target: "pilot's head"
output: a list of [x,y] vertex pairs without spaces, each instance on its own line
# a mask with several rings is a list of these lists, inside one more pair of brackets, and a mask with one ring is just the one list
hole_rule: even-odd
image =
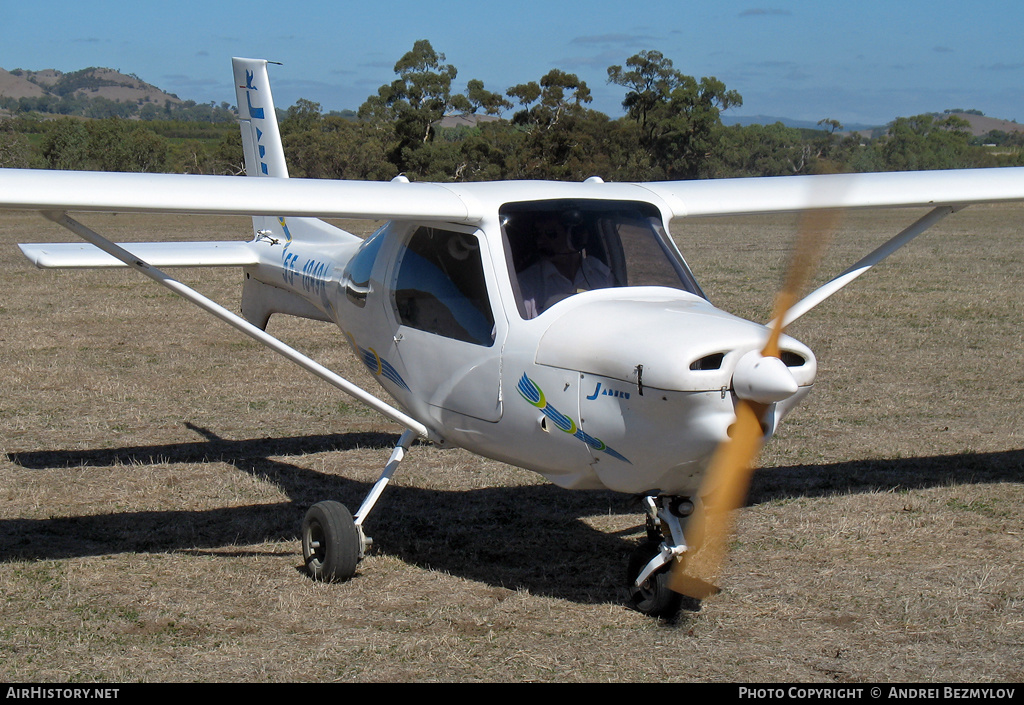
[[567,226],[564,218],[557,214],[543,215],[536,221],[535,230],[535,235],[537,247],[540,251],[552,255],[578,253],[583,249],[582,243],[578,242],[579,238],[574,237],[573,228]]

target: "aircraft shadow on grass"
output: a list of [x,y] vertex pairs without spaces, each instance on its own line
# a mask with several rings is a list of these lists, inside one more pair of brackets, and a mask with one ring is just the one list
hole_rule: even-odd
[[[623,598],[622,563],[643,532],[639,505],[626,496],[604,491],[566,491],[549,484],[459,491],[438,491],[398,485],[389,486],[366,526],[379,551],[413,564],[490,584],[586,603],[615,601]],[[199,442],[93,450],[18,452],[7,457],[26,471],[86,466],[103,467],[163,463],[225,462],[282,487],[290,502],[190,511],[147,511],[42,519],[0,519],[0,561],[54,559],[128,552],[190,551],[295,539],[306,508],[325,497],[339,500],[355,512],[371,484],[311,470],[272,458],[360,448],[380,448],[383,462],[398,436],[384,433],[354,433],[230,441],[217,437],[212,431],[186,424],[207,439]],[[1020,482],[1024,477],[1024,450],[778,467],[755,473],[747,504],[790,498],[976,483]],[[610,534],[592,529],[581,518],[607,513],[636,513],[636,529]],[[566,580],[566,566],[572,565],[573,580]]]

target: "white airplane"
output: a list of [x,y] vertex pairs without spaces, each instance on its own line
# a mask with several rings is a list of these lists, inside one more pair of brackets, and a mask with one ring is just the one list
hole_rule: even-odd
[[[606,183],[596,176],[581,182],[410,183],[404,176],[380,183],[289,179],[265,61],[235,58],[233,66],[248,178],[0,169],[0,208],[36,209],[90,244],[21,244],[24,254],[40,268],[131,266],[405,427],[381,476],[355,514],[333,500],[311,506],[302,526],[303,554],[310,573],[317,580],[342,581],[352,576],[371,543],[363,524],[414,439],[421,437],[528,469],[567,489],[604,488],[644,497],[648,535],[630,561],[632,603],[640,612],[666,616],[679,609],[681,592],[699,599],[712,593],[731,510],[743,502],[755,452],[811,389],[817,366],[811,349],[782,333],[783,328],[950,213],[972,203],[1024,200],[1024,168],[645,183]],[[668,234],[670,220],[716,215],[791,212],[836,213],[847,208],[925,206],[933,210],[820,289],[797,301],[798,281],[810,268],[800,263],[784,288],[772,327],[737,318],[709,303]],[[81,211],[252,215],[254,237],[248,242],[135,243],[119,246],[66,215]],[[386,403],[264,332],[270,315],[278,313],[334,322],[395,404]],[[161,267],[237,266],[244,270],[240,317],[173,279]],[[325,217],[390,220],[365,240],[316,219]],[[828,226],[811,222],[803,237],[819,244]]]

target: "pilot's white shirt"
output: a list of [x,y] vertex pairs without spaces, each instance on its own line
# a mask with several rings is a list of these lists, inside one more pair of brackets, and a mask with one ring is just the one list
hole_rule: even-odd
[[524,302],[526,318],[532,319],[555,303],[576,293],[613,286],[614,282],[610,269],[597,257],[584,257],[573,281],[564,276],[553,263],[543,258],[518,274],[520,287]]

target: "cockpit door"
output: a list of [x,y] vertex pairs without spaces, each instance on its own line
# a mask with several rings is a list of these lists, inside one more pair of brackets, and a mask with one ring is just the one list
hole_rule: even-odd
[[505,317],[497,301],[495,274],[481,232],[453,225],[435,226],[423,225],[414,228],[403,238],[388,277],[389,299],[396,326],[394,359],[402,368],[402,376],[416,399],[427,406],[425,412],[439,419],[448,411],[492,422],[498,421],[502,413],[500,398],[501,351],[507,330]]

